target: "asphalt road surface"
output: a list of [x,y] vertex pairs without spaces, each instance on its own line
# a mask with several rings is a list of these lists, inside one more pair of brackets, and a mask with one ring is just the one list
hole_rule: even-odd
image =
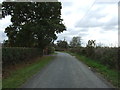
[[41,71],[39,72],[31,78],[23,85],[22,84],[22,88],[111,88],[111,84],[110,86],[105,80],[101,79],[101,77],[97,75],[92,71],[84,64],[78,60],[73,56],[70,55],[66,53],[57,52],[58,54],[56,56],[55,60],[54,60],[47,66]]

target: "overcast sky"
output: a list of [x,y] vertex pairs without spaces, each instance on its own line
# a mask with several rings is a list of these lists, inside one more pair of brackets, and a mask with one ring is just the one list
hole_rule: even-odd
[[[118,2],[119,0],[83,0],[58,0],[62,2],[62,12],[61,10],[62,15],[61,16],[65,25],[67,29],[67,31],[64,31],[64,32],[57,35],[58,37],[57,41],[58,40],[62,40],[65,38],[69,43],[73,36],[80,36],[84,45],[86,44],[88,40],[96,40],[96,43],[103,43],[104,45],[117,46],[118,42]],[[7,26],[11,24],[10,19],[12,17],[8,16],[5,18],[0,20],[0,41],[1,43],[4,39],[8,39],[7,38],[5,34],[4,31]]]

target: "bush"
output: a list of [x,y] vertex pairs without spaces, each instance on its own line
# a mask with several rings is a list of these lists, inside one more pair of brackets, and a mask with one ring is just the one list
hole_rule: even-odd
[[55,48],[50,46],[49,48],[48,46],[48,54],[54,53],[55,49]]
[[89,57],[93,58],[95,55],[95,51],[94,47],[87,47],[86,50],[86,56]]
[[96,49],[95,50],[95,57],[94,58],[95,60],[99,60],[102,64],[106,65],[111,68],[116,68],[117,70],[118,66],[118,62],[117,64],[118,58],[118,49],[116,48],[98,48]]
[[71,52],[76,53],[80,55],[84,55],[91,58],[92,59],[97,61],[103,64],[104,65],[105,65],[111,68],[118,69],[118,67],[120,71],[120,63],[118,61],[118,57],[119,55],[117,54],[120,54],[120,50],[118,53],[118,48],[106,48],[104,47],[100,48],[102,47],[96,48],[87,48],[89,47],[85,48],[73,49],[70,49]]
[[41,56],[42,54],[42,50],[37,48],[17,48],[13,47],[15,48],[11,47],[13,48],[2,48],[2,61],[3,69],[8,66],[10,65],[14,65],[18,63],[24,62],[28,62],[27,61],[38,56]]

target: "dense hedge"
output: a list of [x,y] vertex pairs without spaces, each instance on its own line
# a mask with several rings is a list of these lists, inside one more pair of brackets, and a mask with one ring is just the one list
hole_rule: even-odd
[[55,49],[55,48],[50,46],[49,48],[48,46],[48,54],[54,53]]
[[118,67],[120,64],[118,61],[118,48],[107,48],[103,47],[101,48],[82,48],[70,49],[70,51],[76,53],[80,55],[84,55],[88,57],[101,63],[111,68],[115,68],[116,69],[120,68],[120,67]]
[[2,48],[2,62],[3,68],[10,65],[14,65],[21,62],[26,62],[31,59],[35,57],[43,55],[42,54],[42,50],[37,48],[17,48],[13,47],[15,48]]

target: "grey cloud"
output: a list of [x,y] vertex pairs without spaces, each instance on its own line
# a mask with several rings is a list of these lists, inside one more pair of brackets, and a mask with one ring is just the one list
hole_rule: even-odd
[[118,25],[118,18],[116,17],[114,17],[106,24],[109,25],[113,26]]
[[101,27],[105,30],[118,30],[118,28],[116,27],[118,24],[118,20],[115,16],[115,18],[113,18],[108,22],[104,25]]
[[71,2],[63,2],[65,3],[61,3],[66,7],[69,7],[73,5],[73,3]]
[[0,35],[1,39],[0,37],[0,42],[4,42],[2,41],[7,39],[6,34],[0,31]]
[[60,40],[64,40],[64,38],[69,42],[70,42],[73,36],[66,34],[60,34],[62,35],[58,35],[58,37],[56,41]]
[[67,15],[72,13],[70,7],[72,7],[73,3],[71,2],[66,2],[62,3],[63,8],[62,6],[62,9],[65,9],[63,11],[64,13],[63,14]]
[[116,29],[116,27],[115,26],[119,24],[115,21],[110,21],[106,23],[99,22],[97,19],[91,19],[85,22],[80,23],[78,22],[76,26],[77,27],[87,28],[92,27],[101,27],[101,28],[109,30],[110,29]]
[[102,25],[102,23],[101,23],[97,20],[103,17],[104,16],[99,16],[95,15],[95,12],[93,16],[92,14],[87,16],[86,18],[81,20],[76,23],[76,27],[85,27],[83,28],[88,27],[97,27]]
[[[106,6],[107,5],[102,5],[104,4],[100,5],[96,3],[93,7],[100,6],[94,10],[92,10],[92,6],[90,10],[85,8],[85,9],[82,10],[86,10],[86,14],[85,12],[86,15],[85,19],[86,17],[90,18],[88,17],[95,18],[100,18],[106,16],[103,12],[102,15],[100,11],[104,9]],[[101,8],[101,6],[102,6],[102,7]]]
[[64,36],[65,38],[69,44],[70,40],[71,41],[74,36],[80,36],[82,38],[88,35],[88,31],[87,33],[88,29],[86,28],[73,28],[75,29],[70,28],[68,29],[66,30],[68,31],[66,31],[61,34],[57,35],[58,37],[59,38],[55,41],[60,40],[64,40]]
[[70,37],[77,36],[83,37],[87,35],[88,35],[87,30],[88,32],[87,28],[85,28],[81,29],[75,30],[77,29],[71,29],[61,35],[64,36]]
[[85,27],[79,28],[80,27],[76,28],[75,29],[75,30],[81,32],[81,33],[85,33],[88,32],[89,28]]
[[97,19],[93,18],[86,18],[85,20],[77,22],[76,27],[86,28],[89,27],[97,27],[102,25],[102,23],[100,23]]
[[85,33],[79,33],[78,35],[81,37],[87,36],[89,34]]
[[76,33],[78,34],[67,35],[63,36],[67,39],[66,40],[70,42],[74,36],[78,36],[82,38],[88,35],[87,33]]
[[87,32],[88,30],[88,28],[82,28],[81,27],[80,32]]
[[79,33],[80,32],[75,30],[71,30],[67,32],[62,34],[62,35],[66,36],[64,35],[70,35],[71,36],[75,35]]
[[101,12],[104,8],[105,5],[102,6],[102,7],[95,9],[97,10],[92,10],[82,19],[77,22],[75,26],[77,28],[83,28],[96,27],[101,27],[105,29],[109,29],[108,30],[111,28],[115,28],[113,27],[116,26],[118,24],[117,17],[113,17],[110,21],[106,22],[100,22],[99,20],[107,16],[106,14],[101,13]]
[[102,28],[105,30],[117,30],[119,29],[115,26],[103,26]]

